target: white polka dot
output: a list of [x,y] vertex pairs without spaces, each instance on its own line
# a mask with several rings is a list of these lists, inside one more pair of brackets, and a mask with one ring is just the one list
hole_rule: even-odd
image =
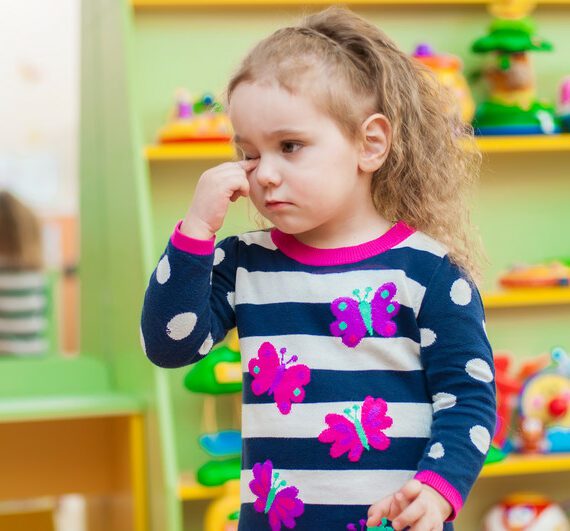
[[428,454],[428,457],[430,457],[434,459],[438,459],[442,458],[445,454],[444,446],[439,442],[432,445]]
[[213,345],[213,339],[211,334],[208,334],[207,338],[206,339],[203,343],[201,347],[199,348],[198,353],[203,356],[204,356],[209,353]]
[[195,327],[197,320],[197,314],[190,312],[186,312],[177,315],[171,319],[167,325],[166,331],[169,337],[175,340],[181,340],[189,336]]
[[481,453],[485,455],[489,448],[491,440],[490,433],[484,426],[477,425],[473,427],[469,431],[471,441]]
[[213,261],[214,266],[218,265],[223,261],[225,257],[225,253],[223,249],[221,248],[217,248],[215,249],[214,258],[214,263]]
[[486,335],[487,333],[486,325],[485,321],[482,321],[482,326],[485,333]]
[[235,307],[235,292],[228,292],[226,297],[228,302],[232,309],[236,308]]
[[455,280],[452,286],[450,292],[451,300],[456,304],[461,306],[465,306],[471,302],[472,294],[471,288],[466,280],[462,278]]
[[467,373],[473,378],[480,381],[487,382],[493,382],[493,376],[492,371],[488,363],[482,359],[478,358],[474,358],[467,362],[465,368]]
[[139,328],[140,338],[140,343],[143,351],[146,355],[146,347],[145,340],[143,335],[142,328]]
[[434,331],[428,328],[421,328],[420,331],[420,343],[422,347],[428,347],[432,345],[436,340],[437,336]]
[[169,262],[167,255],[164,255],[162,259],[159,262],[156,271],[156,276],[158,284],[163,284],[167,282],[170,278],[171,270]]
[[443,409],[447,409],[455,406],[457,401],[456,396],[449,393],[441,392],[432,396],[433,406],[433,412],[435,413]]

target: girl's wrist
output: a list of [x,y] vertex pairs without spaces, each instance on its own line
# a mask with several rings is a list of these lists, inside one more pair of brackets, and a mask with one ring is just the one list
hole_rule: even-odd
[[186,216],[180,225],[179,229],[182,234],[191,238],[198,240],[210,240],[215,236],[215,232],[210,229],[205,223],[200,220],[195,219],[190,216]]

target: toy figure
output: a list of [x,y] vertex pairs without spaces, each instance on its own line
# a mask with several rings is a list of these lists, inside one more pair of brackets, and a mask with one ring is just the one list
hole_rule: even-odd
[[484,520],[483,531],[570,531],[570,524],[562,508],[543,495],[532,493],[514,493],[503,500],[489,511]]
[[495,52],[496,56],[495,64],[485,70],[484,75],[489,86],[489,98],[477,107],[474,120],[475,129],[480,134],[539,134],[560,132],[560,124],[555,115],[553,105],[536,100],[535,92],[535,80],[528,51],[552,51],[552,44],[536,35],[534,22],[526,16],[530,9],[530,3],[510,1],[497,4],[506,4],[507,9],[494,9],[498,16],[491,24],[488,34],[476,40],[471,47],[475,53]]
[[561,261],[557,260],[547,263],[528,265],[517,265],[512,267],[498,279],[502,287],[511,288],[523,288],[538,287],[561,286],[568,286],[570,282],[570,268]]
[[562,127],[565,132],[570,132],[570,76],[566,76],[562,81],[560,87],[559,94],[559,98],[557,110],[558,116],[561,122]]
[[231,135],[231,125],[222,105],[216,101],[212,94],[207,93],[193,102],[187,89],[179,88],[175,94],[175,105],[168,122],[158,133],[158,139],[159,143],[209,142],[229,142]]
[[413,57],[429,68],[434,71],[437,77],[442,84],[450,90],[454,98],[454,102],[453,109],[459,113],[464,122],[469,123],[473,118],[475,110],[475,104],[466,80],[462,72],[462,61],[456,56],[452,55],[436,54],[429,44],[419,44],[414,52]]

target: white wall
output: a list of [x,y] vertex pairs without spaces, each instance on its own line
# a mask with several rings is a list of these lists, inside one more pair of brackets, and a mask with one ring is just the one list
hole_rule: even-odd
[[79,58],[79,0],[0,0],[0,187],[8,188],[44,214],[76,214],[78,202],[78,174]]

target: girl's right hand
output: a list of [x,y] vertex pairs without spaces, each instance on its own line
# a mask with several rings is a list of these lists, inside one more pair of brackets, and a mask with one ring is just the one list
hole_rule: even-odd
[[255,169],[258,163],[259,159],[223,163],[204,172],[199,179],[191,204],[180,228],[182,233],[192,238],[203,240],[211,239],[222,225],[230,202],[236,201],[240,196],[247,197],[249,193],[248,173]]

